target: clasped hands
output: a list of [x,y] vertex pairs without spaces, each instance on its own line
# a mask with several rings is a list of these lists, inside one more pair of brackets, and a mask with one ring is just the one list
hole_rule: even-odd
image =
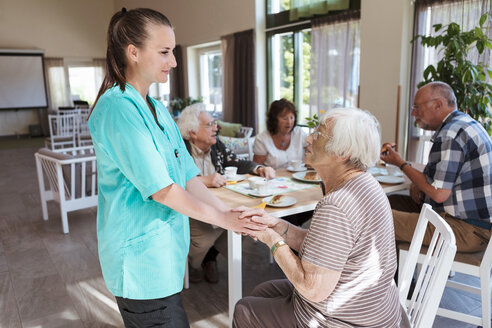
[[239,207],[231,210],[232,213],[239,214],[238,218],[239,222],[245,223],[246,231],[237,231],[244,235],[248,235],[254,239],[259,240],[263,243],[270,246],[283,238],[274,230],[281,220],[267,213],[265,210],[257,208],[250,208],[243,206]]

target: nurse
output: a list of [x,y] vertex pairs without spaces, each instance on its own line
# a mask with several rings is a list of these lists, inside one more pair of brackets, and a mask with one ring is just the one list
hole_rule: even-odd
[[97,158],[99,195],[97,224],[98,250],[103,275],[108,288],[115,296],[126,327],[189,327],[188,321],[180,298],[189,243],[189,229],[188,216],[237,232],[254,235],[256,231],[265,228],[247,220],[242,220],[210,192],[196,176],[199,172],[187,150],[178,129],[168,111],[162,104],[148,96],[148,89],[153,82],[167,82],[170,69],[176,66],[173,50],[175,46],[174,32],[170,22],[164,15],[153,10],[140,8],[128,11],[124,9],[113,16],[108,29],[107,42],[107,72],[89,119],[89,126]]

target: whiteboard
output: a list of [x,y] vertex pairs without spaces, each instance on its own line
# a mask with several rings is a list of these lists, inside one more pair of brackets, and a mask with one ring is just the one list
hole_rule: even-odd
[[0,109],[13,109],[42,108],[47,107],[47,96],[46,89],[43,66],[43,54],[24,54],[0,53]]

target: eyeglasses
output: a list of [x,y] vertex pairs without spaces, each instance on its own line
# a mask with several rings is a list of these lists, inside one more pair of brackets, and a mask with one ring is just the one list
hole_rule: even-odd
[[319,131],[318,132],[318,128],[317,128],[311,133],[313,134],[311,134],[314,140],[317,140],[320,135],[326,138],[329,138],[330,136]]
[[417,110],[423,105],[432,101],[439,99],[440,98],[434,98],[423,102],[419,104],[413,104],[411,107],[412,112],[413,110]]
[[207,127],[208,128],[212,127],[213,126],[217,126],[218,124],[217,120],[212,120],[205,124],[201,124]]

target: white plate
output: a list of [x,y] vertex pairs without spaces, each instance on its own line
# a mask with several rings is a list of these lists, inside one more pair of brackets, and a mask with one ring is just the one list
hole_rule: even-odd
[[287,169],[289,172],[300,172],[305,171],[308,169],[304,166],[300,166],[302,167],[296,169],[291,166],[288,166]]
[[243,180],[247,177],[245,175],[241,175],[237,174],[237,175],[233,177],[229,177],[228,176],[227,181],[234,181],[238,182]]
[[403,177],[393,176],[376,176],[375,179],[380,182],[382,183],[389,184],[399,184],[404,182],[404,178]]
[[273,194],[274,193],[270,190],[260,193],[256,190],[253,190],[249,192],[249,196],[250,195],[257,197],[264,197],[269,196]]
[[321,179],[313,180],[309,180],[304,178],[304,177],[307,172],[297,172],[292,175],[292,177],[298,180],[306,182],[317,183],[321,181]]
[[[384,175],[388,175],[388,172],[386,168],[378,167],[369,167],[371,168],[367,169],[367,172],[371,173],[373,176]],[[395,172],[394,176],[403,176],[403,174],[399,169]]]
[[297,201],[294,197],[286,196],[284,196],[284,197],[280,203],[274,204],[269,203],[274,196],[270,196],[263,199],[263,201],[266,201],[266,205],[273,207],[286,207],[294,205]]

